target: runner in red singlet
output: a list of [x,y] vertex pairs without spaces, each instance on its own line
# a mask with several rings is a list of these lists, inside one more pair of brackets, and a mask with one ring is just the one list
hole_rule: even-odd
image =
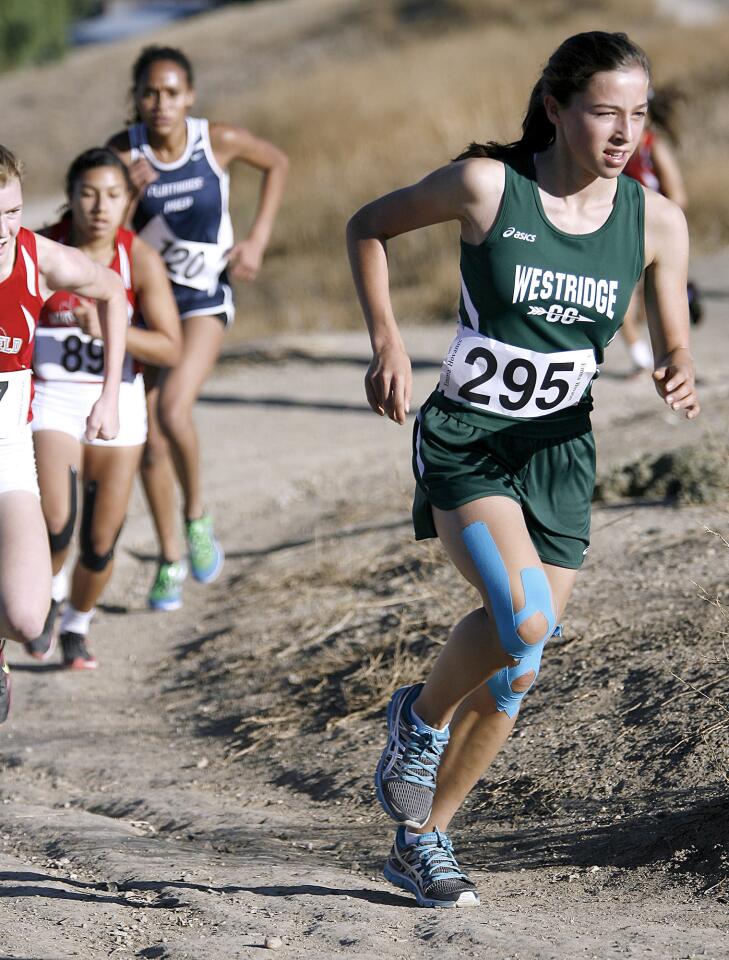
[[43,304],[53,290],[67,289],[98,301],[100,326],[105,342],[104,381],[100,394],[90,411],[85,428],[86,439],[113,439],[118,430],[118,395],[124,349],[124,331],[127,323],[125,293],[119,276],[76,251],[21,227],[23,200],[21,184],[22,165],[7,148],[0,146],[0,375],[0,637],[0,722],[6,718],[10,703],[10,681],[3,651],[7,637],[25,643],[36,637],[43,627],[50,600],[50,563],[47,534],[40,505],[30,426],[32,393],[31,366],[36,327]]
[[75,158],[65,179],[69,210],[59,223],[45,231],[52,239],[85,252],[93,261],[106,265],[120,275],[125,286],[129,321],[120,395],[120,430],[114,441],[84,440],[83,423],[102,386],[103,346],[99,339],[97,308],[71,292],[57,292],[42,306],[34,356],[36,387],[33,403],[33,434],[43,510],[49,532],[53,576],[50,609],[43,632],[25,648],[41,661],[49,657],[54,646],[54,623],[69,590],[64,565],[74,531],[77,509],[77,472],[83,473],[83,505],[78,559],[73,572],[70,596],[61,618],[60,639],[65,667],[92,668],[98,664],[85,643],[95,606],[111,576],[114,547],[122,525],[147,434],[145,394],[140,360],[164,367],[173,365],[180,356],[181,334],[178,312],[160,255],[123,225],[132,187],[125,164],[107,148],[92,148]]
[[[687,205],[687,193],[682,174],[672,146],[678,143],[675,120],[675,105],[682,95],[671,86],[650,91],[648,123],[637,148],[625,166],[624,172],[647,188],[662,194],[675,203],[685,212]],[[621,333],[630,353],[635,372],[645,371],[650,372],[653,368],[653,358],[650,346],[640,335],[639,326],[644,313],[643,287],[641,283],[636,289],[633,300],[624,320]],[[702,308],[697,287],[690,280],[687,287],[691,322],[695,324],[701,320]]]

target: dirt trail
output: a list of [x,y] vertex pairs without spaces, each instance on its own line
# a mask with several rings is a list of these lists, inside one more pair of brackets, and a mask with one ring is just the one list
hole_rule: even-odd
[[[666,797],[666,809],[621,814],[598,794],[600,758],[584,768],[583,799],[568,816],[522,816],[498,817],[475,805],[462,849],[482,892],[483,907],[473,911],[420,911],[378,875],[391,835],[365,783],[381,742],[381,720],[316,736],[300,733],[239,756],[241,717],[268,716],[278,671],[304,667],[320,639],[293,631],[290,614],[306,603],[325,619],[338,600],[337,576],[369,554],[381,560],[408,536],[409,429],[398,430],[365,412],[361,384],[367,340],[359,333],[273,341],[265,355],[252,348],[219,368],[199,406],[209,499],[229,555],[223,578],[208,588],[190,584],[182,612],[153,616],[143,605],[153,570],[151,533],[138,493],[120,544],[114,580],[92,630],[101,668],[92,675],[73,675],[11,653],[15,698],[11,720],[0,729],[0,958],[51,960],[133,957],[220,960],[264,956],[266,937],[281,937],[281,957],[438,957],[551,958],[718,958],[727,956],[726,885],[701,869],[657,876],[670,840],[703,812],[721,825],[720,776],[706,783],[687,766],[680,801]],[[719,550],[703,561],[702,523],[728,528],[724,506],[678,510],[664,506],[634,506],[627,510],[596,509],[594,554],[575,598],[571,626],[577,635],[604,637],[610,609],[614,623],[656,619],[661,604],[647,591],[630,590],[641,561],[634,547],[648,538],[667,559],[662,596],[695,595],[690,580],[697,570],[725,583],[729,562]],[[684,444],[705,431],[723,434],[729,408],[727,303],[718,289],[696,341],[705,407],[702,426],[681,424],[661,411],[648,380],[625,381],[625,353],[618,343],[598,388],[597,428],[603,464],[646,449]],[[562,728],[559,713],[540,716],[537,691],[518,744],[521,767],[539,776],[541,737],[564,751],[564,771],[580,749],[581,726]],[[451,330],[445,327],[407,332],[416,365],[416,400],[428,395]],[[703,260],[696,272],[711,292],[729,257]],[[554,700],[562,653],[557,650],[543,690]],[[671,561],[673,545],[696,544],[679,564]],[[622,689],[645,658],[618,673]],[[304,584],[312,569],[322,571],[316,593]],[[346,790],[349,767],[364,786]],[[627,837],[635,855],[616,854]],[[609,750],[610,731],[592,750]]]

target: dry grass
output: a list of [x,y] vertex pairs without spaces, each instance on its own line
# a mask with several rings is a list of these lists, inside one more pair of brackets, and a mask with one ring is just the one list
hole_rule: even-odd
[[[697,585],[701,599],[717,610],[726,628],[718,634],[719,649],[712,657],[712,677],[710,681],[698,684],[682,676],[674,675],[683,685],[683,690],[677,695],[695,698],[705,708],[709,708],[709,716],[699,713],[700,719],[686,735],[672,747],[670,752],[676,751],[691,743],[702,743],[715,767],[725,781],[729,782],[729,761],[726,750],[727,734],[729,727],[729,606],[721,600],[719,595],[712,593]],[[723,548],[729,549],[729,540],[719,532],[706,527],[706,532],[720,542]],[[664,703],[664,708],[670,704],[675,697]]]
[[681,505],[704,504],[726,501],[729,496],[729,447],[723,442],[706,435],[699,443],[658,455],[649,453],[611,468],[600,477],[596,486],[594,498],[596,502],[612,503],[627,498],[636,498],[648,500],[670,500]]
[[[325,555],[304,574],[292,578],[304,616],[292,623],[284,641],[279,642],[270,658],[269,683],[270,703],[262,704],[255,713],[242,717],[237,725],[231,751],[234,757],[254,753],[274,741],[300,736],[302,732],[329,731],[373,717],[385,708],[393,689],[421,674],[432,663],[453,624],[468,608],[473,598],[465,582],[453,586],[450,568],[435,542],[405,546],[393,540],[387,547],[361,551],[349,564]],[[276,582],[276,596],[288,587]],[[227,669],[237,670],[234,662]]]
[[[471,140],[515,137],[528,94],[545,58],[566,35],[585,28],[624,29],[643,45],[653,58],[657,82],[676,82],[689,96],[682,123],[682,153],[691,202],[690,219],[696,246],[708,247],[729,239],[729,193],[724,188],[724,168],[729,132],[729,18],[708,27],[679,27],[656,16],[651,0],[379,0],[272,0],[222,10],[144,38],[185,47],[197,68],[199,110],[213,117],[243,124],[284,146],[292,160],[290,187],[262,276],[256,286],[237,289],[240,321],[232,335],[241,339],[273,330],[333,329],[360,324],[344,252],[343,234],[346,221],[359,204],[417,178],[454,156]],[[129,68],[141,44],[135,40],[108,47],[79,50],[63,63],[0,77],[0,94],[11,107],[5,119],[3,139],[27,160],[29,196],[58,193],[67,162],[90,143],[102,141],[121,125],[125,115]],[[398,239],[391,247],[396,314],[402,321],[440,319],[454,313],[457,300],[457,227],[448,225]],[[234,176],[234,218],[240,234],[250,219],[259,180],[244,168]]]
[[[567,33],[588,28],[627,29],[654,57],[658,82],[675,82],[686,90],[690,103],[684,112],[682,157],[687,173],[693,233],[703,249],[729,238],[729,196],[721,185],[729,126],[729,26],[680,30],[649,15],[650,3],[513,4],[454,0],[451,4],[391,3],[373,5],[360,51],[343,62],[330,57],[292,85],[288,77],[264,85],[246,104],[232,98],[220,106],[227,115],[242,109],[249,124],[283,145],[293,159],[291,187],[261,285],[243,294],[249,331],[259,327],[264,317],[275,315],[277,329],[334,329],[361,323],[352,293],[343,244],[344,224],[353,211],[369,199],[417,179],[458,153],[471,139],[514,138],[538,67]],[[454,313],[457,302],[457,228],[451,224],[403,237],[390,245],[395,312],[403,322],[441,319]],[[253,202],[253,182],[236,182],[241,214]],[[444,30],[438,9],[460,9]],[[403,27],[402,11],[409,5],[412,19]],[[385,39],[379,44],[371,42],[378,33]]]

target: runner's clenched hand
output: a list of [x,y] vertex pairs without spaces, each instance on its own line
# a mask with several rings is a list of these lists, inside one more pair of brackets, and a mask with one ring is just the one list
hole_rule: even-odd
[[678,412],[684,410],[687,419],[694,419],[700,413],[700,406],[695,387],[693,362],[689,350],[682,349],[674,351],[655,369],[653,376],[657,391],[671,409]]
[[242,240],[235,244],[229,254],[228,266],[231,275],[236,279],[252,282],[256,279],[263,260],[263,247],[250,240]]
[[388,346],[374,353],[365,378],[365,387],[368,402],[372,409],[381,416],[387,416],[395,422],[403,425],[410,410],[412,390],[412,378],[411,363],[405,350],[400,346]]
[[102,339],[102,331],[96,304],[93,300],[86,298],[79,298],[80,302],[74,309],[74,314],[79,326],[84,333],[95,339]]
[[130,177],[134,187],[138,195],[142,194],[147,186],[154,182],[158,179],[159,174],[149,162],[146,158],[142,157],[130,164],[128,168]]

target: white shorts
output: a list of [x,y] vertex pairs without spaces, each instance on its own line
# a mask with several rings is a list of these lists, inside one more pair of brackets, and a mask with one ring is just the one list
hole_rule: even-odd
[[35,390],[32,405],[33,418],[31,423],[32,431],[51,430],[63,432],[84,443],[102,446],[135,446],[144,444],[147,437],[147,416],[143,376],[138,373],[133,381],[121,383],[119,397],[120,429],[116,439],[85,441],[84,436],[87,418],[93,405],[100,396],[101,383],[78,383],[66,381],[49,381],[35,380]]
[[15,491],[27,491],[39,497],[39,491],[31,430],[29,424],[22,428],[11,438],[0,438],[0,494]]

